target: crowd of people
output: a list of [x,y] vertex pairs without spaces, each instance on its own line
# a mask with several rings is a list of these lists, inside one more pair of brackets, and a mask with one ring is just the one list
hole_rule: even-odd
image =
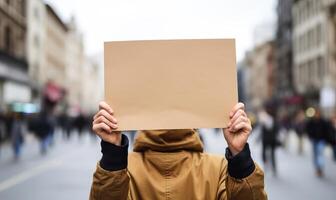
[[[276,151],[278,147],[284,146],[286,142],[283,138],[289,137],[286,133],[293,131],[297,134],[298,142],[298,154],[302,154],[304,147],[304,138],[308,137],[311,143],[314,166],[318,177],[323,177],[325,165],[324,151],[325,147],[329,145],[333,150],[334,158],[336,162],[336,114],[332,117],[327,118],[322,116],[321,111],[317,108],[309,108],[307,111],[302,109],[295,112],[292,117],[284,116],[280,116],[278,111],[271,106],[266,106],[258,111],[255,127],[259,127],[260,133],[260,139],[262,146],[262,157],[265,166],[270,166],[274,175],[277,175]],[[70,115],[65,112],[57,115],[51,114],[47,109],[43,109],[39,113],[29,114],[13,112],[0,113],[0,157],[1,155],[1,146],[5,144],[12,146],[13,156],[16,160],[21,156],[26,134],[33,134],[40,144],[40,154],[45,155],[54,142],[54,134],[56,131],[62,134],[64,139],[67,140],[71,138],[73,134],[77,134],[80,138],[85,132],[95,137],[91,129],[92,119],[92,115],[86,115],[80,112],[76,115]],[[130,136],[131,143],[134,141],[135,131],[124,132]],[[285,136],[281,136],[281,133],[285,133]]]
[[324,177],[325,161],[324,150],[328,145],[332,148],[334,159],[336,163],[336,114],[332,117],[323,117],[319,108],[308,108],[307,110],[299,109],[291,116],[286,115],[280,116],[278,111],[271,106],[266,106],[258,112],[257,121],[256,126],[260,127],[260,138],[262,142],[262,158],[265,166],[271,166],[273,174],[277,176],[276,152],[275,154],[277,148],[286,145],[286,138],[288,138],[288,132],[296,132],[298,140],[298,154],[303,154],[304,145],[303,142],[305,136],[308,137],[312,147],[313,163],[318,177]]
[[[86,133],[92,133],[90,126],[92,123],[92,116],[79,113],[75,116],[71,116],[67,113],[63,113],[58,115],[51,114],[45,109],[37,113],[29,114],[16,112],[12,112],[0,113],[0,152],[1,150],[1,146],[6,145],[11,145],[12,147],[14,159],[19,159],[22,153],[22,148],[25,143],[25,139],[28,134],[32,134],[40,143],[40,152],[42,155],[46,154],[49,148],[53,145],[54,141],[54,135],[56,131],[62,133],[64,139],[67,140],[71,138],[73,134],[78,134],[79,138]],[[0,154],[1,157],[1,151]]]

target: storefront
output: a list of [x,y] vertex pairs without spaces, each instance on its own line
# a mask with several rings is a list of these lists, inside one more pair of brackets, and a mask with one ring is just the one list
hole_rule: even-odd
[[26,62],[12,57],[0,51],[0,108],[3,109],[7,108],[11,104],[16,102],[23,103],[31,103],[31,89],[30,82],[28,74],[28,66]]

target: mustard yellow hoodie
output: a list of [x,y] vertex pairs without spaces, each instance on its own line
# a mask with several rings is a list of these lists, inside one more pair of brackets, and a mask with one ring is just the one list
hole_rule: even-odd
[[267,198],[264,188],[264,176],[262,171],[253,161],[250,156],[249,148],[247,144],[242,152],[232,158],[227,148],[226,157],[211,155],[203,152],[203,147],[198,134],[195,130],[188,130],[139,131],[134,144],[133,152],[128,155],[128,141],[127,137],[123,135],[121,148],[117,146],[101,141],[103,157],[97,166],[96,172],[94,173],[92,186],[90,194],[90,200],[190,200],[263,200]]

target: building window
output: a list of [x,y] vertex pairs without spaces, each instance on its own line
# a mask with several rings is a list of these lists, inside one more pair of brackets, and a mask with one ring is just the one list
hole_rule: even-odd
[[316,43],[317,43],[316,40],[316,28],[315,27],[311,29],[311,44],[313,48],[317,46]]
[[301,14],[302,16],[301,7],[301,3],[299,2],[297,6],[296,12],[297,14],[297,23],[300,24],[301,22]]
[[313,0],[312,2],[312,6],[313,14],[315,15],[317,12],[317,4],[316,0]]
[[16,0],[13,4],[13,6],[17,13],[21,15],[21,16],[25,16],[25,8],[26,4],[25,6],[26,1],[22,0]]
[[312,30],[313,29],[309,30],[307,36],[308,34],[307,38],[308,36],[307,43],[307,47],[308,49],[312,48],[313,37],[312,36]]
[[302,1],[302,14],[303,12],[302,17],[302,21],[303,21],[308,18],[308,9],[307,2],[306,1]]
[[6,26],[4,34],[4,43],[5,51],[10,52],[11,50],[11,42],[12,42],[11,40],[12,32],[9,26]]
[[308,0],[306,4],[307,16],[308,17],[310,17],[312,13],[311,10],[311,6],[312,8],[311,3],[311,2],[312,1]]
[[298,80],[299,80],[298,83],[300,86],[303,82],[302,71],[302,65],[299,65],[298,68],[297,72]]
[[315,62],[316,59],[312,59],[312,61],[311,59],[309,63],[310,69],[310,77],[309,79],[311,84],[313,85],[317,85],[318,81],[318,78],[316,77],[317,69]]
[[293,8],[292,12],[294,25],[295,25],[299,24],[297,23],[298,19],[297,21],[297,16],[296,7],[293,7]]
[[322,39],[322,33],[320,32],[322,32],[321,28],[321,24],[320,24],[317,26],[316,35],[317,46],[320,46]]
[[303,52],[305,52],[307,50],[308,46],[308,36],[307,38],[308,34],[306,32],[303,36]]
[[317,73],[318,73],[317,75],[320,80],[323,80],[324,76],[326,72],[325,71],[325,66],[323,57],[319,57],[317,61]]
[[316,0],[316,6],[315,4],[316,8],[317,13],[320,9],[321,7],[321,1],[320,0]]
[[305,85],[307,81],[306,78],[307,80],[307,75],[308,71],[307,73],[307,67],[305,62],[302,66],[302,72],[301,70],[302,74],[302,83]]
[[309,75],[310,71],[309,73],[308,63],[306,62],[303,66],[303,74],[304,84],[307,85],[309,81]]
[[298,52],[301,53],[303,48],[302,46],[303,44],[303,38],[301,34],[299,37],[298,35]]

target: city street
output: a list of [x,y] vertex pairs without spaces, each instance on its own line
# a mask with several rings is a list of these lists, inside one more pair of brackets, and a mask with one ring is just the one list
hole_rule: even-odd
[[[99,1],[33,0],[0,0],[0,200],[88,200],[95,169],[101,158],[100,139],[89,133],[88,126],[106,130],[106,124],[112,129],[117,122],[119,130],[198,127],[216,127],[228,122],[223,119],[230,113],[230,127],[245,131],[250,122],[255,127],[248,141],[253,159],[265,172],[265,189],[270,200],[336,200],[336,147],[336,111],[336,0],[300,0],[218,1],[169,0],[128,1],[106,0]],[[225,156],[227,145],[221,129],[199,129],[205,152]],[[149,195],[177,193],[184,200],[192,197],[175,183],[182,193],[169,186],[169,178],[179,182],[173,177],[164,177],[168,180],[164,186],[149,182],[156,187]],[[195,177],[203,180],[206,186],[219,183],[217,178],[205,182],[202,177],[206,172],[197,171]],[[150,200],[158,197],[144,197],[136,183],[133,189],[140,199]],[[203,187],[188,180],[188,189],[206,191]],[[242,147],[245,143],[233,136],[228,139],[230,144],[236,144]],[[252,194],[259,200],[265,200],[265,195]],[[253,181],[249,187],[260,186],[259,181]],[[261,159],[269,149],[270,159]],[[240,190],[240,195],[244,195],[245,190]],[[245,103],[234,106],[238,101]],[[176,174],[182,175],[176,167]],[[132,141],[128,150],[132,151]],[[117,120],[109,115],[116,115]],[[166,147],[165,140],[161,145]],[[107,169],[110,162],[107,158]],[[242,167],[248,169],[243,162]],[[153,176],[150,168],[148,173]]]
[[[63,141],[61,137],[56,137],[55,144],[45,156],[40,155],[37,141],[30,136],[26,140],[21,159],[17,161],[13,161],[11,149],[7,146],[2,147],[0,155],[0,200],[18,200],[25,199],[40,200],[47,199],[51,200],[56,199],[68,200],[87,199],[89,193],[92,176],[96,163],[100,156],[100,149],[98,140],[94,141],[88,136],[79,139],[75,136],[69,141]],[[295,145],[296,139],[294,135],[289,138],[287,150],[280,149],[277,153],[279,173],[278,177],[274,177],[271,173],[266,172],[266,189],[271,200],[289,199],[298,200],[296,199],[314,200],[318,199],[329,200],[335,199],[336,177],[336,163],[331,160],[331,153],[330,149],[326,149],[327,163],[326,174],[326,178],[322,179],[318,179],[315,175],[312,166],[308,140],[305,144],[305,152],[303,156],[298,156],[296,152]],[[226,146],[221,134],[216,135],[209,130],[203,130],[203,137],[206,144],[207,151],[213,153],[219,153],[223,154]],[[261,164],[260,153],[260,143],[257,142],[255,135],[252,135],[250,142],[255,160]]]

